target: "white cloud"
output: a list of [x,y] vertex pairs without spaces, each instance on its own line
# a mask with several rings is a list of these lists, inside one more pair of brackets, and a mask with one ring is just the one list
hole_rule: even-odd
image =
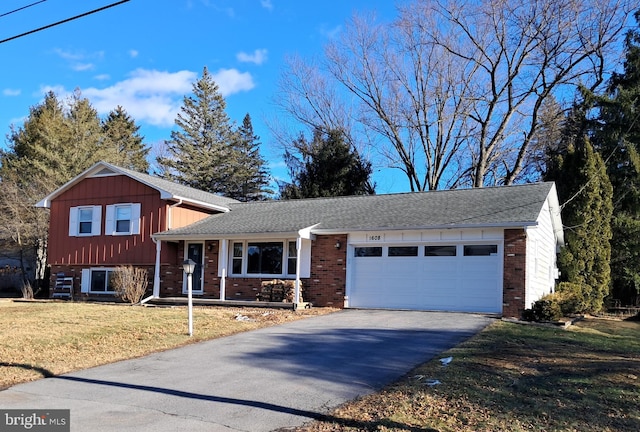
[[267,59],[267,55],[268,51],[265,49],[257,49],[251,54],[243,52],[237,53],[236,58],[241,62],[247,62],[254,63],[258,65],[264,63]]
[[341,25],[337,25],[336,27],[330,28],[323,26],[320,29],[320,33],[324,36],[330,39],[335,39],[342,30],[342,26]]
[[68,51],[57,48],[54,51],[59,57],[69,62],[71,69],[75,71],[84,71],[93,70],[95,67],[94,63],[88,60],[96,60],[101,61],[104,57],[104,51],[98,51],[90,53]]
[[95,76],[94,75],[94,79],[101,81],[111,80],[109,79],[111,78],[109,74],[100,74]]
[[93,70],[95,66],[94,65],[93,63],[76,63],[71,66],[74,71],[82,71]]
[[[137,69],[130,73],[128,78],[105,88],[91,87],[81,89],[82,96],[87,97],[100,114],[106,114],[120,104],[137,121],[163,127],[172,125],[181,106],[185,95],[191,94],[193,83],[199,78],[198,73],[186,70],[175,72],[159,71],[155,70]],[[239,92],[251,90],[255,86],[252,76],[248,73],[242,73],[234,69],[222,69],[211,75],[218,86],[220,94],[225,97]],[[62,86],[49,86],[41,88],[42,94],[50,90],[54,91],[61,100],[71,93]]]
[[270,0],[261,0],[260,3],[262,7],[271,11],[274,7],[272,1]]
[[131,49],[128,53],[131,58],[135,58],[138,57],[139,53],[137,50]]
[[21,94],[21,90],[20,89],[16,89],[6,88],[4,90],[3,88],[2,94],[5,96],[18,96]]

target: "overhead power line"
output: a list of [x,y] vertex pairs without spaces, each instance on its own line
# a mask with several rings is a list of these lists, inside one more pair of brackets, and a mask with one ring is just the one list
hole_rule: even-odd
[[122,0],[103,7],[72,17],[38,28],[6,39],[0,40],[0,44],[31,34],[53,27],[90,15],[130,1],[131,0]]
[[2,14],[0,14],[0,18],[6,16],[20,11],[44,2],[48,0],[41,0],[30,4],[13,10]]

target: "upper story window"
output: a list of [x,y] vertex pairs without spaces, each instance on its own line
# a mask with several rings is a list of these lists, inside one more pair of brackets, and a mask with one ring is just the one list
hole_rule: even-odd
[[106,205],[106,216],[105,235],[131,235],[140,233],[140,203],[128,203],[124,204]]
[[78,207],[70,207],[69,230],[69,236],[96,236],[101,234],[101,222],[102,210],[101,206],[82,206]]

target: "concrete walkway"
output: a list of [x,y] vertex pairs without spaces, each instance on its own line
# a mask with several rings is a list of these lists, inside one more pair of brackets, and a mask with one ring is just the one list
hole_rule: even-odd
[[410,369],[471,336],[491,322],[491,318],[481,315],[431,312],[346,310],[333,314],[315,317],[188,346],[139,358],[15,386],[0,393],[0,409],[71,409],[71,431],[151,431],[269,431],[279,428],[299,425],[324,416],[334,407],[357,396],[373,392],[407,373]]

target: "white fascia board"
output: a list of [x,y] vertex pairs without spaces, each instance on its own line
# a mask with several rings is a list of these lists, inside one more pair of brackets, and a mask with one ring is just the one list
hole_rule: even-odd
[[223,239],[228,240],[252,240],[275,239],[294,239],[298,237],[298,232],[294,231],[290,232],[251,233],[227,234],[215,233],[217,234],[173,234],[169,233],[160,235],[154,234],[151,236],[154,240],[165,241],[192,241],[215,240]]
[[560,206],[556,187],[554,182],[552,187],[547,197],[547,199],[551,216],[551,220],[553,228],[554,233],[556,237],[557,246],[561,247],[565,245],[564,234],[562,222],[561,217],[561,206]]
[[226,213],[230,211],[229,207],[225,207],[203,202],[198,200],[195,200],[175,195],[172,194],[166,191],[150,185],[146,185],[159,191],[162,199],[167,200],[175,200],[184,203],[191,204],[197,207],[209,209],[218,211]]
[[514,229],[524,228],[536,226],[538,225],[537,221],[530,221],[532,222],[512,223],[506,224],[502,223],[488,224],[471,224],[437,225],[426,226],[404,227],[372,227],[352,229],[347,228],[341,229],[316,229],[312,230],[313,234],[347,234],[353,232],[380,231],[415,231],[436,230],[459,229],[476,229],[491,228]]
[[311,226],[298,230],[298,235],[300,238],[313,240],[316,237],[312,234],[312,230],[319,225],[321,224],[319,223],[318,223]]

